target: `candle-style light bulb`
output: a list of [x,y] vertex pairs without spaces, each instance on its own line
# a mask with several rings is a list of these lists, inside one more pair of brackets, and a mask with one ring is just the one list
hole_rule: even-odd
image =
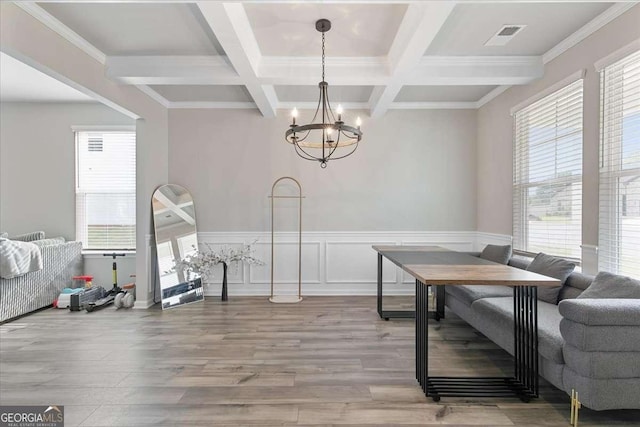
[[356,125],[358,129],[360,129],[362,122],[360,118],[361,117],[357,117],[356,121]]
[[343,109],[340,103],[337,107],[338,121],[342,121],[342,117]]
[[327,135],[330,136],[332,134],[333,130],[333,128],[331,127],[327,127],[326,130]]
[[294,108],[291,113],[292,119],[292,124],[295,125],[296,123],[296,119],[298,116],[298,112],[297,108],[294,107]]

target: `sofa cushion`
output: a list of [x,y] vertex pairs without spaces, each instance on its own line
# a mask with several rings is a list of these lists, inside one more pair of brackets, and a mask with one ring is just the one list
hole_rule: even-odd
[[452,295],[468,306],[471,306],[473,302],[481,298],[496,297],[505,297],[512,296],[513,292],[512,287],[493,285],[449,285],[445,287],[447,294]]
[[563,355],[567,366],[577,373],[583,376],[593,378],[640,378],[640,352],[606,351],[607,352],[593,351],[582,351],[576,347],[565,343],[563,350]]
[[581,299],[614,298],[625,298],[640,299],[640,281],[628,277],[605,272],[599,272],[589,287],[576,298]]
[[[558,307],[554,304],[546,303],[542,301],[538,301],[538,323],[539,353],[544,357],[558,363],[564,363],[562,348],[564,341],[560,332],[559,325],[562,318],[558,311]],[[504,336],[501,345],[507,342],[511,343],[509,347],[513,348],[513,297],[497,297],[495,298],[487,298],[476,300],[472,305],[472,309],[475,313],[476,319],[480,322],[488,322],[492,328],[499,329],[499,333]]]
[[14,240],[18,241],[29,242],[36,240],[40,240],[45,238],[45,232],[43,231],[34,231],[36,232],[27,233],[16,236],[10,238],[10,240]]
[[594,278],[593,276],[588,275],[575,271],[570,274],[560,292],[559,299],[561,301],[567,299],[574,299],[578,297],[582,292],[590,286]]
[[562,336],[567,343],[583,351],[608,351],[612,352],[621,351],[640,351],[640,327],[633,325],[618,325],[614,326],[606,325],[587,325],[563,318],[560,323],[560,329]]
[[8,238],[8,233],[6,232],[0,232],[0,238],[6,238],[4,239]]
[[527,270],[560,280],[561,285],[556,287],[538,287],[538,299],[547,303],[558,304],[560,289],[575,268],[575,264],[564,259],[548,255],[543,253],[538,253],[527,269]]
[[511,245],[500,246],[498,245],[487,245],[480,254],[480,258],[501,264],[506,265],[511,257],[512,253],[512,249]]
[[597,299],[581,298],[579,299],[565,300],[560,302],[558,308],[561,315],[565,318],[575,322],[587,325],[614,326],[637,326],[640,330],[640,300],[624,298],[618,299],[609,298],[603,299]]

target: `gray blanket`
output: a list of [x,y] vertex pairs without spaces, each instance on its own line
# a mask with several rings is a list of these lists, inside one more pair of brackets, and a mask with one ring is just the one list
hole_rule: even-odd
[[20,276],[27,273],[40,270],[43,268],[42,258],[40,248],[35,244],[26,242],[9,240],[4,238],[0,238],[0,278],[9,279]]

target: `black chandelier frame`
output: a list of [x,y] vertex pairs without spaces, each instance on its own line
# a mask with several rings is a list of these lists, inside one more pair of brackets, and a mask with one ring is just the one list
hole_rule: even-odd
[[[337,120],[331,106],[328,94],[328,84],[325,80],[325,33],[331,29],[331,22],[326,19],[321,19],[316,22],[316,30],[322,33],[322,80],[318,85],[320,94],[315,113],[310,124],[296,125],[296,118],[294,114],[292,123],[285,133],[285,139],[294,146],[297,154],[303,159],[320,162],[321,167],[326,168],[328,160],[336,160],[346,158],[355,152],[363,134],[358,124],[356,127],[343,123],[341,111],[338,111]],[[312,131],[321,130],[322,142],[307,141]],[[349,152],[338,157],[333,157],[334,152],[339,148],[353,146]],[[305,149],[322,149],[322,157],[314,156]],[[315,123],[320,113],[322,122]],[[336,136],[333,138],[334,131]]]

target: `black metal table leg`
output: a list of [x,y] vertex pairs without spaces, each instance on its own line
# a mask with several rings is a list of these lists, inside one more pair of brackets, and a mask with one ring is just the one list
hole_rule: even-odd
[[445,318],[445,286],[442,285],[438,286],[434,286],[431,288],[435,288],[435,300],[436,304],[434,318],[437,322],[438,321]]
[[378,253],[377,278],[377,307],[378,313],[380,317],[387,321],[391,318],[415,318],[415,310],[383,310],[383,279],[382,275],[383,271],[383,258],[382,254]]
[[537,286],[514,286],[513,291],[514,321],[514,346],[515,350],[514,365],[514,377],[467,377],[429,376],[428,369],[428,286],[416,280],[416,377],[425,394],[437,402],[443,397],[517,397],[526,402],[533,398],[538,397],[539,389],[538,366],[538,328],[537,305]]

